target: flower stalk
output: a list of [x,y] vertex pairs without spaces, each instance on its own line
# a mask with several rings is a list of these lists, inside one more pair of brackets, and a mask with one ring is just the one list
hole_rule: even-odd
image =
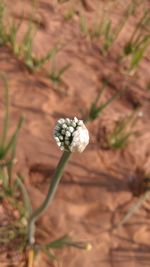
[[28,240],[30,245],[34,244],[35,240],[34,236],[35,234],[35,224],[36,222],[41,216],[45,211],[49,205],[52,201],[56,191],[58,185],[62,176],[64,169],[68,162],[70,158],[71,154],[71,152],[65,151],[64,152],[59,162],[53,177],[49,188],[48,193],[44,201],[41,206],[34,211],[31,215],[29,219],[28,232]]
[[89,142],[89,133],[82,120],[78,120],[76,117],[73,119],[68,119],[70,118],[63,119],[63,118],[59,120],[58,121],[55,127],[54,134],[54,138],[56,142],[60,149],[64,151],[62,156],[59,162],[53,177],[46,197],[41,206],[36,209],[31,215],[29,219],[28,228],[28,241],[30,245],[32,245],[36,242],[34,237],[35,233],[35,224],[37,220],[38,220],[48,207],[49,205],[52,201],[59,183],[63,173],[65,167],[69,160],[72,153],[72,152],[76,152],[81,153],[85,148]]

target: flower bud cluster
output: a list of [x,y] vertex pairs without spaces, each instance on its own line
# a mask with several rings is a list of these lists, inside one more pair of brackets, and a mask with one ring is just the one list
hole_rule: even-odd
[[54,137],[58,146],[59,146],[61,150],[65,150],[73,152],[82,152],[86,146],[89,142],[89,136],[88,131],[84,124],[82,120],[78,120],[75,116],[74,119],[70,119],[68,118],[64,119],[64,118],[59,119],[55,127],[54,133]]

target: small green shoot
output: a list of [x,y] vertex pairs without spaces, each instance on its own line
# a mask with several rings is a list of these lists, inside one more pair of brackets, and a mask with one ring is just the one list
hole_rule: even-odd
[[[0,77],[3,83],[4,87],[4,105],[5,109],[4,116],[3,125],[0,138],[0,179],[1,185],[0,198],[7,200],[8,204],[8,209],[11,205],[11,209],[16,210],[19,216],[19,219],[16,219],[8,225],[2,226],[0,230],[0,244],[7,244],[19,237],[25,240],[27,235],[27,231],[25,223],[25,217],[26,211],[24,206],[20,200],[18,202],[18,196],[20,195],[20,191],[15,186],[17,179],[13,171],[13,167],[16,159],[16,148],[18,136],[23,121],[23,117],[21,116],[15,129],[11,136],[9,134],[9,123],[10,119],[9,110],[9,100],[8,85],[7,80],[5,76],[1,74]],[[21,188],[23,192],[23,182],[20,187]],[[22,249],[22,244],[20,244],[20,248]],[[24,220],[24,224],[23,221],[21,221]],[[27,219],[26,222],[27,225]],[[25,191],[25,186],[24,189]]]
[[76,248],[83,249],[87,250],[89,247],[89,243],[84,242],[80,241],[73,241],[71,237],[67,234],[65,235],[64,235],[58,239],[55,240],[45,245],[46,248],[49,249],[54,249],[61,248],[67,246],[72,246]]
[[82,249],[88,251],[90,251],[92,249],[92,245],[90,243],[82,241],[73,241],[71,237],[68,234],[64,235],[58,239],[55,240],[45,245],[39,247],[47,255],[50,260],[58,260],[58,257],[54,254],[53,250],[54,250],[66,247],[73,247],[78,249]]
[[118,98],[122,95],[123,91],[117,93],[104,103],[100,103],[101,101],[101,99],[107,87],[109,81],[107,80],[105,80],[102,85],[102,87],[98,91],[97,95],[95,99],[92,103],[89,110],[87,118],[85,119],[87,123],[87,121],[93,121],[99,117],[103,111],[105,109],[111,104]]
[[58,249],[62,249],[66,247],[73,247],[78,249],[82,249],[88,251],[89,251],[93,248],[92,247],[91,243],[83,241],[75,241],[67,234],[59,238],[52,241],[47,244],[41,245],[36,245],[34,248],[35,253],[39,252],[37,251],[42,251],[46,254],[50,261],[54,261],[59,262],[59,259],[55,252]]
[[35,34],[35,28],[34,30],[32,23],[32,19],[29,23],[29,25],[24,37],[23,40],[19,46],[19,51],[18,56],[22,59],[29,70],[34,72],[37,71],[43,67],[53,56],[53,54],[58,52],[59,50],[59,48],[57,46],[49,50],[46,54],[39,58],[34,55],[33,50],[33,42]]
[[22,21],[21,21],[17,24],[13,21],[10,23],[8,23],[8,21],[6,26],[4,17],[5,9],[4,3],[3,5],[1,1],[0,4],[0,45],[6,45],[11,47],[13,51],[14,54],[17,55],[19,51],[18,52],[19,46],[17,42],[17,34],[20,27]]
[[71,64],[69,63],[65,65],[60,69],[58,70],[56,62],[56,57],[58,50],[54,50],[51,56],[51,68],[49,74],[49,78],[56,84],[61,83],[62,81],[62,77],[67,70],[71,67]]
[[21,174],[18,174],[16,177],[14,185],[14,189],[18,188],[17,187],[19,188],[21,192],[23,197],[23,201],[25,209],[25,214],[26,212],[25,216],[26,218],[30,218],[28,217],[30,216],[32,212],[32,208],[30,198],[28,194],[27,190],[23,182],[24,179]]
[[103,21],[101,23],[101,29],[102,35],[104,39],[103,40],[103,44],[101,49],[102,53],[107,53],[110,48],[116,41],[119,36],[119,35],[124,28],[130,16],[134,14],[135,10],[137,5],[136,6],[136,1],[133,1],[130,3],[129,4],[124,12],[122,17],[115,27],[112,26],[112,22],[111,19],[108,18],[108,15],[103,17]]
[[97,22],[97,21],[93,23],[94,24],[90,27],[88,24],[87,19],[86,17],[82,15],[80,18],[80,30],[83,35],[83,36],[88,37],[92,40],[92,39],[101,37],[102,35],[102,30],[103,24],[102,26],[103,20],[103,16],[100,22]]
[[103,11],[102,14],[101,18],[99,22],[95,22],[90,28],[89,26],[86,17],[82,15],[80,18],[80,29],[83,35],[90,38],[90,39],[97,38],[101,38],[101,46],[100,51],[104,54],[106,54],[110,48],[114,43],[117,39],[119,35],[125,26],[125,25],[127,22],[129,17],[134,14],[135,11],[137,6],[137,0],[132,0],[127,7],[123,14],[122,18],[118,22],[116,26],[113,26],[112,19],[111,21],[110,15],[106,14],[106,11]]
[[137,121],[137,116],[134,115],[136,114],[131,114],[131,115],[125,118],[121,119],[117,122],[115,127],[111,133],[106,137],[107,141],[108,147],[114,149],[121,149],[125,147],[129,141],[129,138],[136,133],[133,131],[133,127],[134,127]]
[[150,24],[150,16],[149,11],[145,11],[143,15],[140,19],[135,28],[129,40],[124,47],[124,54],[123,59],[126,57],[130,57],[130,61],[128,69],[129,73],[134,73],[134,72],[143,58],[150,44],[150,36],[148,28]]
[[40,69],[52,58],[54,54],[57,54],[60,49],[56,46],[48,51],[46,54],[39,58],[34,55],[33,50],[33,42],[35,34],[35,29],[33,26],[32,19],[31,17],[28,28],[24,36],[24,38],[19,48],[19,57],[22,58],[25,64],[28,68],[29,70],[34,72],[39,70]]
[[14,131],[14,132],[11,137],[8,138],[9,122],[9,104],[8,85],[6,79],[2,74],[1,77],[1,78],[4,84],[5,100],[5,113],[4,117],[3,128],[2,133],[0,139],[0,163],[3,165],[0,165],[0,168],[6,167],[5,168],[7,171],[8,178],[8,182],[9,186],[11,186],[12,174],[12,169],[15,162],[16,150],[16,146],[18,135],[19,132],[23,122],[23,117],[21,116],[19,120],[16,128]]
[[24,35],[23,39],[19,44],[17,40],[17,35],[22,22],[22,20],[21,19],[17,25],[14,21],[13,21],[6,26],[5,24],[4,17],[5,6],[0,1],[0,45],[5,45],[11,48],[16,57],[23,61],[29,70],[33,72],[37,71],[43,67],[53,56],[53,54],[58,52],[60,50],[57,46],[49,50],[46,54],[39,58],[33,53],[33,45],[34,37],[36,33],[36,29],[34,25],[32,19],[32,15],[30,18],[29,22],[28,27]]
[[54,69],[54,65],[49,75],[50,79],[55,83],[60,83],[62,81],[62,77],[67,70],[71,67],[71,64],[69,63],[64,66],[59,70],[58,71],[55,67]]
[[17,57],[19,54],[19,45],[17,41],[17,34],[21,25],[22,21],[20,19],[20,21],[17,25],[13,20],[11,23],[8,27],[7,32],[7,37],[8,43],[11,47],[13,51],[13,52]]
[[137,68],[139,64],[143,58],[150,44],[150,34],[149,36],[145,36],[139,45],[140,46],[135,47],[135,48],[132,53],[132,56],[131,61],[129,67],[129,73],[134,73]]
[[35,28],[33,27],[32,18],[31,18],[29,22],[29,24],[26,32],[24,36],[23,40],[20,45],[20,53],[24,59],[26,65],[30,68],[30,64],[32,64],[33,52],[32,53],[33,49],[33,41],[35,33]]

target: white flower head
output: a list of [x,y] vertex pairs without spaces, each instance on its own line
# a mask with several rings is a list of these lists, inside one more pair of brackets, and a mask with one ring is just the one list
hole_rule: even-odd
[[74,119],[68,119],[70,118],[63,119],[59,119],[57,123],[56,124],[54,132],[54,137],[58,146],[59,146],[61,150],[64,150],[74,152],[79,152],[79,153],[83,152],[86,146],[88,145],[89,141],[89,133],[87,129],[82,120],[78,120],[75,116]]

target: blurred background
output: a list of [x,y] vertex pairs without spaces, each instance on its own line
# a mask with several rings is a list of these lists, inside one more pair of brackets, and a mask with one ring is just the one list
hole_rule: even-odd
[[[38,228],[37,237],[38,243],[48,242],[69,233],[76,240],[92,243],[92,251],[78,250],[74,248],[64,248],[56,252],[59,260],[53,263],[43,256],[42,261],[42,266],[93,267],[116,267],[133,266],[138,267],[150,265],[150,208],[148,200],[120,227],[113,231],[113,227],[118,224],[131,206],[138,201],[149,188],[144,182],[149,181],[150,165],[150,2],[146,0],[104,0],[61,0],[57,1],[39,0],[14,1],[0,0],[0,7],[0,133],[4,134],[5,119],[8,105],[10,114],[7,138],[11,136],[17,127],[21,128],[17,140],[17,150],[11,154],[13,171],[11,175],[13,180],[16,173],[21,173],[24,178],[24,183],[31,198],[33,208],[37,208],[43,200],[59,159],[62,153],[57,146],[53,137],[53,130],[57,119],[65,117],[83,119],[90,133],[90,143],[83,153],[73,155],[65,171],[55,198],[50,208],[37,223]],[[0,258],[1,266],[26,266],[18,262],[18,255],[14,258],[17,242],[10,248],[6,242],[4,251],[3,237],[0,232]],[[0,227],[9,224],[20,216],[6,198],[2,199],[0,206]],[[0,169],[8,158],[2,153],[0,160]],[[21,127],[17,125],[21,113],[25,117]],[[2,169],[0,185],[3,194],[3,185],[4,170]],[[1,136],[1,146],[4,140]]]

